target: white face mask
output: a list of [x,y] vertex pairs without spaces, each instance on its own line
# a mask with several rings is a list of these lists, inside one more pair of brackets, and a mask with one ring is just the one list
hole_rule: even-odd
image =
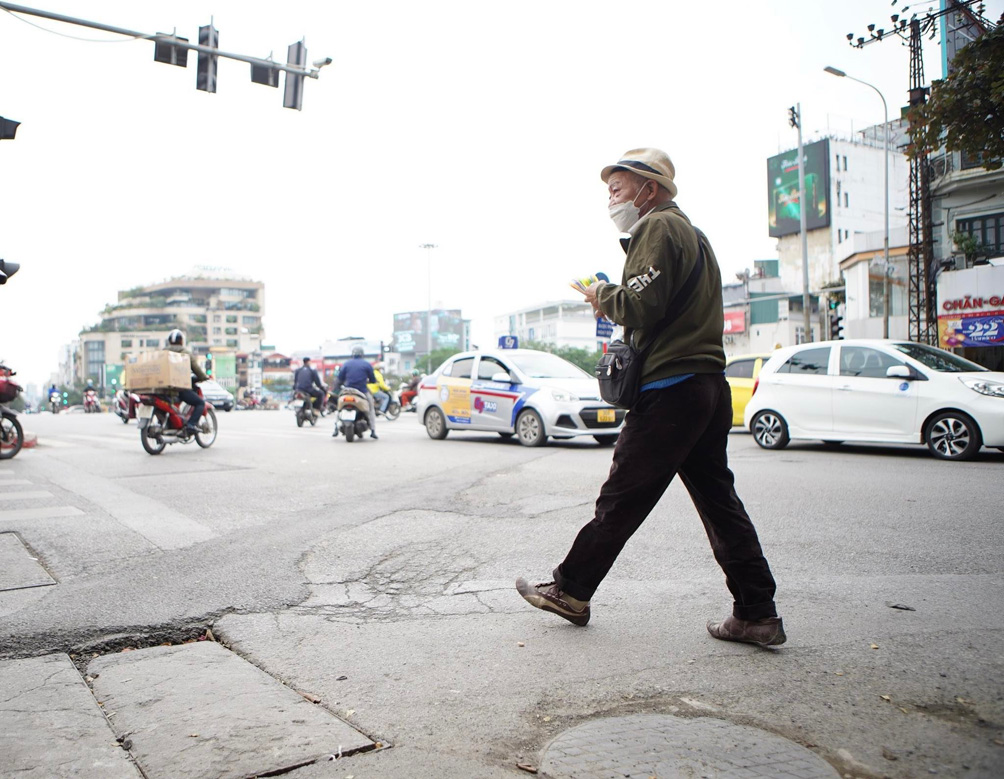
[[609,208],[609,215],[618,231],[624,233],[628,232],[640,219],[640,209],[634,203],[641,191],[639,191],[632,200],[612,205]]

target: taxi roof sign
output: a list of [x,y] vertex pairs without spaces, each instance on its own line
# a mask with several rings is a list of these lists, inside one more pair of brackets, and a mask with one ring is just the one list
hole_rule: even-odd
[[499,336],[498,347],[500,349],[518,349],[519,345],[518,336],[510,335]]

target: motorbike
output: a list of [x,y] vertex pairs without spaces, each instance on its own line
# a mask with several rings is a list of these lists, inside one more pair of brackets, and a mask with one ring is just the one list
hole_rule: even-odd
[[4,405],[15,400],[23,388],[10,378],[17,373],[0,363],[0,459],[11,459],[19,453],[23,444],[23,431],[16,412]]
[[378,403],[376,411],[376,416],[381,416],[391,421],[396,420],[400,415],[402,408],[398,398],[398,393],[391,391],[389,393],[390,399],[385,411],[381,411]]
[[62,404],[62,397],[59,392],[55,391],[49,394],[49,409],[51,413],[56,414],[59,412]]
[[[209,448],[215,441],[218,430],[215,412],[211,404],[207,403],[194,435],[187,433],[184,428],[190,409],[187,403],[177,403],[176,395],[144,394],[139,396],[139,404],[137,414],[142,446],[146,452],[152,455],[159,455],[168,444],[182,443],[187,445],[194,439],[201,448]],[[202,390],[197,387],[198,394],[202,397]]]
[[299,390],[294,392],[294,401],[293,406],[296,413],[296,423],[298,427],[302,427],[304,422],[308,422],[312,426],[316,425],[320,414],[313,408],[313,397],[308,393]]
[[84,391],[83,402],[85,413],[99,413],[101,410],[96,391],[93,389],[88,389]]
[[128,424],[129,420],[136,418],[136,409],[140,401],[139,396],[124,389],[120,389],[115,394],[112,403],[112,409],[114,413],[122,419],[123,423]]
[[351,388],[344,388],[338,393],[337,404],[337,417],[339,428],[347,442],[351,443],[355,437],[361,437],[370,430],[369,419],[370,399],[368,394]]

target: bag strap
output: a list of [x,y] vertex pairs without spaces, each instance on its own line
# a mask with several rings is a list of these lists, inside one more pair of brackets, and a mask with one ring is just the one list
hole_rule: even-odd
[[[696,287],[705,265],[705,255],[702,240],[703,234],[701,230],[693,227],[698,242],[699,252],[693,268],[684,283],[676,292],[667,305],[668,313],[656,326],[645,348],[639,354],[642,358],[653,345],[657,337],[682,313],[683,307],[674,309],[674,304],[685,299],[689,299]],[[632,330],[628,342],[633,345],[634,330]]]

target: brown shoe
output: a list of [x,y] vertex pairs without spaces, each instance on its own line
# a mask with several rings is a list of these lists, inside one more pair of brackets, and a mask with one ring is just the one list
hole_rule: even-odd
[[786,637],[781,618],[775,617],[752,621],[744,620],[730,616],[721,622],[707,622],[707,629],[712,636],[721,640],[749,643],[764,647],[780,645],[786,643]]
[[584,626],[590,621],[590,607],[588,601],[581,601],[570,598],[567,594],[562,592],[554,582],[531,585],[521,577],[516,580],[516,588],[520,595],[529,603],[535,607],[555,614],[562,617],[577,626]]

